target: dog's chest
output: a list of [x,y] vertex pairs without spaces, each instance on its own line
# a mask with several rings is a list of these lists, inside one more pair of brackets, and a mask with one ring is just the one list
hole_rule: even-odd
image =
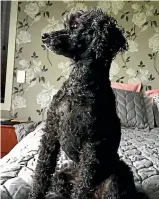
[[59,154],[58,155],[56,167],[56,171],[58,172],[62,172],[69,171],[75,168],[75,164],[66,154],[62,149],[61,147]]

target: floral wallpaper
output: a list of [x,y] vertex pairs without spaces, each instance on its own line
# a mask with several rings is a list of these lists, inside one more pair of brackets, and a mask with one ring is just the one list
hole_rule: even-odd
[[[41,36],[44,33],[63,28],[62,20],[62,16],[65,11],[73,11],[77,9],[86,10],[96,6],[101,8],[117,19],[119,24],[125,28],[125,32],[129,45],[129,50],[123,55],[118,55],[112,64],[110,72],[110,79],[113,81],[130,83],[143,82],[143,89],[147,90],[159,88],[159,2],[155,1],[91,1],[78,1],[74,2],[62,1],[19,1],[18,6],[17,34],[16,39],[15,61],[13,90],[12,95],[12,108],[10,112],[10,117],[25,120],[39,121],[45,119],[48,106],[53,96],[61,86],[64,80],[68,78],[71,69],[69,65],[70,61],[63,57],[48,51],[42,43]],[[17,70],[26,70],[26,80],[24,84],[19,84],[16,80]]]

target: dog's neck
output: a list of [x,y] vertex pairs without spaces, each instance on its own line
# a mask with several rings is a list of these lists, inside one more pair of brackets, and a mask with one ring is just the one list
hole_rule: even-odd
[[109,82],[109,70],[111,65],[112,59],[107,60],[105,59],[99,59],[85,58],[87,59],[82,59],[75,62],[74,63],[74,67],[71,73],[71,77],[73,74],[76,78],[76,82],[78,78],[81,83],[82,80],[83,84],[86,80],[86,82],[97,81],[102,83],[103,80],[106,81],[108,80]]

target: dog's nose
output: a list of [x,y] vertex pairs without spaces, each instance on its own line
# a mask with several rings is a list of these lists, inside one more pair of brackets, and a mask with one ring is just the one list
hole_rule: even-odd
[[42,40],[46,40],[49,36],[49,34],[48,33],[44,33],[42,36]]

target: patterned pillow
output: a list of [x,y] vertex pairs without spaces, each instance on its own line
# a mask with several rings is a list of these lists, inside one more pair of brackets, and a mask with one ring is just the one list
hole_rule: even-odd
[[117,89],[113,89],[114,92],[116,97],[116,103],[117,113],[121,121],[121,125],[125,127],[142,129],[148,127],[148,124],[146,114],[146,109],[143,94],[140,92],[136,92],[123,90]]
[[151,97],[145,96],[144,95],[144,99],[146,110],[147,119],[150,130],[151,129],[155,127],[155,121],[153,109],[153,105]]

